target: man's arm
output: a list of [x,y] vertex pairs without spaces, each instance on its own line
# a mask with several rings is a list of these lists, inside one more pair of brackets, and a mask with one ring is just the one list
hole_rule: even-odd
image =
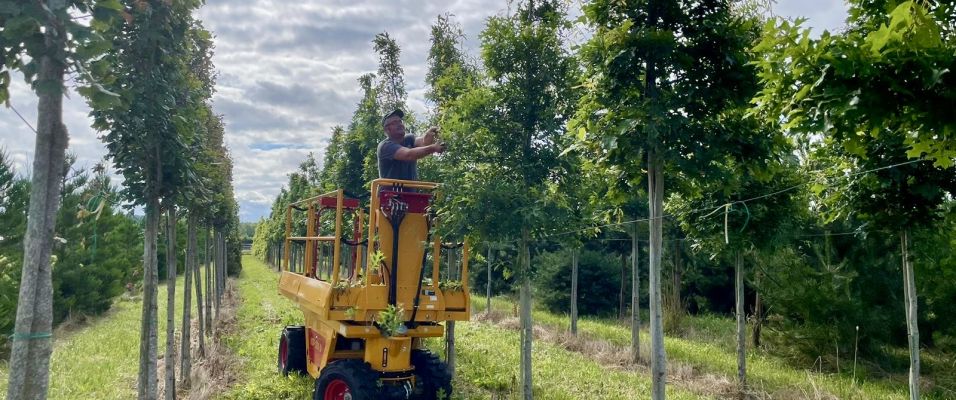
[[436,143],[436,136],[439,130],[439,127],[431,126],[422,137],[417,137],[415,140],[415,147],[421,147],[430,145]]
[[425,146],[412,148],[401,147],[397,149],[394,155],[394,160],[407,161],[411,161],[418,160],[432,154],[444,151],[444,147],[436,143],[433,143]]

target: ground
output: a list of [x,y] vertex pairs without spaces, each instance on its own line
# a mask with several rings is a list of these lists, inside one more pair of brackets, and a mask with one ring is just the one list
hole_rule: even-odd
[[[221,328],[222,346],[208,362],[222,375],[212,378],[199,367],[190,398],[257,399],[309,399],[314,381],[303,376],[283,377],[276,373],[275,360],[279,333],[284,325],[301,324],[302,315],[292,303],[277,293],[277,273],[260,261],[245,255],[241,276],[233,282]],[[650,385],[646,364],[631,364],[627,354],[631,330],[618,320],[581,319],[578,337],[567,334],[567,317],[539,310],[534,313],[536,339],[533,356],[535,397],[546,399],[627,399],[648,398]],[[140,298],[125,296],[118,300],[109,314],[81,325],[58,329],[52,370],[50,399],[127,399],[135,397]],[[495,297],[491,313],[485,312],[485,298],[473,297],[473,322],[457,324],[458,363],[454,399],[504,399],[517,397],[519,335],[511,301]],[[668,393],[669,399],[728,398],[735,392],[736,361],[732,343],[733,322],[719,317],[694,318],[682,338],[667,337],[666,346],[669,364]],[[848,374],[817,373],[795,368],[770,355],[752,352],[747,361],[752,398],[797,399],[905,399],[906,384],[893,381],[854,382]],[[427,344],[434,351],[443,355],[443,341],[433,340]],[[0,389],[6,390],[6,367],[0,365]],[[160,343],[164,343],[165,318],[160,318]],[[160,289],[160,304],[164,305],[165,289]],[[649,343],[641,343],[645,352]]]

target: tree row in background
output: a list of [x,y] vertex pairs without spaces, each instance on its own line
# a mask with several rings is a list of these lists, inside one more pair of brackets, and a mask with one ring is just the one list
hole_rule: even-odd
[[[202,1],[74,0],[62,2],[4,2],[0,8],[0,50],[0,101],[7,101],[11,70],[21,72],[39,97],[36,151],[30,183],[16,177],[5,160],[2,164],[2,217],[12,222],[0,245],[4,247],[0,264],[0,307],[16,307],[11,349],[9,399],[46,398],[53,325],[70,313],[99,313],[106,309],[123,287],[143,295],[138,393],[139,399],[158,399],[157,363],[158,289],[161,271],[167,282],[166,399],[176,398],[176,365],[180,365],[180,385],[189,386],[192,349],[190,345],[192,294],[195,287],[199,331],[198,356],[203,357],[205,337],[214,334],[227,275],[237,275],[241,267],[239,227],[231,175],[232,163],[224,143],[225,128],[220,117],[212,112],[210,104],[215,82],[212,36],[193,15]],[[69,136],[61,118],[65,74],[75,77],[79,93],[89,101],[93,122],[108,150],[107,159],[123,178],[122,189],[112,187],[101,165],[92,174],[75,170],[65,155]],[[176,277],[183,272],[184,320],[175,322]],[[7,289],[16,290],[16,276],[21,283],[12,303]],[[177,322],[182,334],[179,350],[175,344]],[[132,217],[133,209],[144,209],[145,218]],[[138,245],[143,245],[143,252],[130,253]],[[18,242],[26,250],[17,255]],[[120,206],[131,212],[118,213]]]

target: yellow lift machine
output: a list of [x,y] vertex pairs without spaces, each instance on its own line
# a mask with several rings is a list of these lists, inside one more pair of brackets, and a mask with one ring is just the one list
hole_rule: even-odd
[[[286,233],[279,292],[297,304],[304,315],[304,326],[285,326],[279,341],[278,368],[281,373],[306,373],[316,379],[313,400],[432,399],[451,398],[451,376],[445,363],[424,347],[423,339],[443,337],[445,330],[442,321],[466,321],[471,317],[468,283],[468,243],[443,244],[441,238],[432,234],[438,222],[432,206],[437,183],[377,179],[371,184],[369,213],[365,213],[359,200],[340,190],[291,203],[286,210]],[[461,247],[460,263],[454,262],[441,268],[442,250],[454,252]],[[304,219],[306,236],[293,236],[294,225],[300,228]]]

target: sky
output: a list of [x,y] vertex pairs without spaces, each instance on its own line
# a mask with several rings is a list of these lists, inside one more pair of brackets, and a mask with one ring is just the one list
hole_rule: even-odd
[[[439,14],[452,13],[467,37],[463,49],[477,60],[479,49],[478,37],[488,17],[508,12],[508,2],[504,0],[415,1],[411,0],[306,0],[293,2],[285,0],[208,0],[197,16],[215,36],[215,62],[219,75],[213,100],[213,110],[223,115],[226,126],[226,142],[234,160],[234,184],[242,222],[253,222],[268,214],[271,202],[292,173],[311,151],[321,161],[334,125],[347,125],[359,100],[358,76],[377,70],[377,58],[372,49],[371,41],[377,33],[387,31],[400,46],[410,109],[420,115],[426,112],[425,78],[430,26]],[[36,122],[36,98],[15,74],[11,90],[12,109],[0,107],[0,150],[7,154],[21,174],[29,176],[36,136],[14,110],[33,126]],[[81,96],[71,91],[64,105],[64,119],[70,134],[69,151],[77,155],[77,168],[92,167],[106,156],[106,149],[90,125],[89,110]],[[844,2],[831,0],[778,0],[772,7],[774,15],[788,18],[805,17],[815,32],[840,29],[847,15]],[[573,7],[579,7],[580,0],[572,0]]]

